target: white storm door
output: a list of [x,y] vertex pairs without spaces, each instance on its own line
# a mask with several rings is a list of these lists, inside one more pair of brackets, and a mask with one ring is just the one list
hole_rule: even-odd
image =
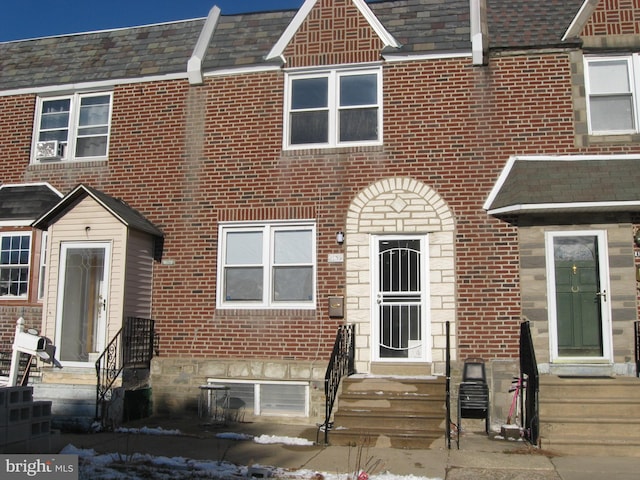
[[110,251],[110,243],[63,243],[61,247],[59,284],[58,285],[58,314],[56,322],[56,333],[58,348],[58,357],[60,361],[72,364],[84,364],[95,361],[97,353],[101,353],[105,346],[107,303],[108,270]]
[[373,311],[372,328],[373,335],[372,348],[372,361],[410,362],[429,362],[431,357],[428,300],[428,281],[427,268],[428,248],[426,236],[376,236],[372,238],[374,252],[372,256]]

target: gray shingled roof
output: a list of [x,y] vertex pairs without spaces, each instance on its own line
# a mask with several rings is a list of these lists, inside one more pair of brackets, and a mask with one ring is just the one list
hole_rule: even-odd
[[76,187],[48,211],[43,213],[34,223],[35,228],[47,229],[49,225],[55,222],[58,217],[69,209],[78,199],[83,198],[89,195],[101,204],[120,220],[125,225],[136,230],[148,233],[158,238],[164,237],[163,232],[146,218],[139,212],[120,199],[112,197],[96,189],[83,184],[81,184]]
[[562,209],[567,210],[585,208],[606,211],[616,210],[627,211],[640,211],[640,157],[617,157],[605,159],[539,159],[517,159],[498,189],[487,210],[509,209],[512,213],[557,210]]
[[60,201],[60,195],[47,185],[41,184],[34,184],[32,185],[5,185],[0,188],[0,220],[5,221],[11,221],[24,220],[33,221],[51,208]]
[[[563,45],[562,38],[583,4],[585,0],[487,0],[487,13],[489,28],[490,49],[516,48],[551,47]],[[576,38],[563,44],[575,42]]]
[[[203,18],[164,24],[14,42],[0,43],[0,90],[50,86],[92,81],[109,81],[154,75],[183,74],[205,21]],[[459,51],[470,52],[469,0],[390,0],[370,3],[370,7],[387,30],[404,46],[397,53],[429,53]],[[487,0],[491,48],[527,48],[560,44],[562,36],[577,12],[583,0]],[[203,62],[204,71],[241,66],[259,65],[292,20],[296,10],[235,15],[222,15]]]

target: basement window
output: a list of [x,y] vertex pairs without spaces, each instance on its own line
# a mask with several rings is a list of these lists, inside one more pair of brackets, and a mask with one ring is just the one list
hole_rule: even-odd
[[229,394],[230,400],[229,405],[232,415],[241,416],[242,412],[257,416],[292,416],[309,417],[309,382],[288,382],[249,380],[237,380],[208,378],[207,383],[229,387]]

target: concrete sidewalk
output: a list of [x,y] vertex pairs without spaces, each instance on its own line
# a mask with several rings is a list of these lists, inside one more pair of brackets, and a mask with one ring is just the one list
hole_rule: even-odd
[[301,446],[278,444],[261,444],[253,442],[219,438],[217,434],[229,432],[253,436],[268,435],[316,440],[316,429],[308,426],[265,423],[236,423],[223,427],[204,426],[198,418],[154,418],[128,424],[125,428],[157,427],[180,430],[181,436],[105,432],[90,434],[61,434],[54,437],[52,446],[57,452],[70,443],[79,448],[89,448],[101,453],[120,453],[124,455],[143,453],[158,456],[227,461],[240,465],[261,465],[293,470],[305,469],[320,472],[339,474],[351,474],[361,469],[373,474],[387,471],[397,475],[413,475],[432,479],[461,480],[503,479],[552,480],[628,480],[640,478],[640,459],[624,457],[582,457],[554,456],[530,447],[523,443],[491,440],[482,432],[468,432],[461,436],[459,451],[454,440],[450,450],[446,448],[445,439],[435,442],[430,449],[414,450],[388,448],[380,445],[366,448],[315,445]]

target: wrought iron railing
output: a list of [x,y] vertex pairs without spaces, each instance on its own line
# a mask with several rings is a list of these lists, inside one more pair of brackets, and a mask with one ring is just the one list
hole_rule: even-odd
[[450,322],[446,320],[445,328],[446,326],[446,342],[445,357],[446,363],[445,367],[446,381],[446,444],[448,449],[451,449],[451,373],[451,356],[450,333]]
[[338,390],[342,377],[355,373],[355,365],[354,360],[355,346],[354,325],[339,326],[333,350],[325,375],[325,420],[323,424],[319,426],[319,429],[324,429],[324,443],[328,445],[328,432],[332,426],[331,419],[332,410],[337,396]]
[[640,378],[640,321],[634,322],[635,342],[635,354],[636,372],[636,376]]
[[128,317],[123,327],[110,342],[95,363],[97,379],[96,400],[96,419],[104,417],[104,409],[106,402],[110,399],[113,385],[120,376],[124,369],[135,369],[150,368],[150,364],[154,351],[155,335],[154,320],[135,317]]
[[524,436],[531,444],[536,445],[538,441],[539,429],[538,401],[539,387],[539,376],[529,321],[524,321],[520,327],[520,345],[519,349],[520,365],[521,385],[525,385],[521,392],[524,396],[523,423]]

